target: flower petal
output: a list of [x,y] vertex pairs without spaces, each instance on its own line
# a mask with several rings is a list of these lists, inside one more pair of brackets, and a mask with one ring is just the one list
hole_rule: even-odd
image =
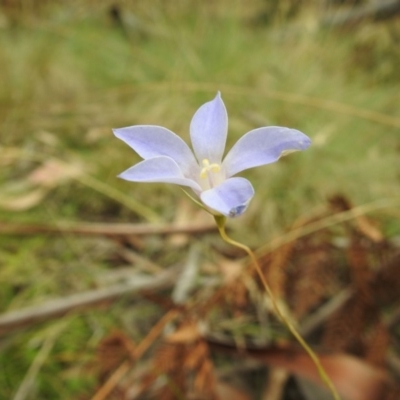
[[160,156],[158,157],[150,158],[137,164],[120,174],[119,177],[125,180],[136,182],[156,182],[169,183],[191,187],[196,193],[200,193],[201,187],[193,180],[185,178],[181,170],[176,162],[172,158],[164,156]]
[[198,161],[201,165],[203,159],[207,159],[212,163],[221,163],[225,147],[228,127],[228,119],[226,109],[221,97],[220,92],[218,92],[215,98],[211,101],[206,103],[199,108],[193,117],[190,126],[190,132],[193,148]]
[[192,152],[187,144],[177,135],[171,131],[161,126],[145,125],[138,125],[113,130],[115,136],[122,140],[127,144],[143,158],[147,159],[159,156],[166,156],[172,158],[179,166],[186,176],[193,176],[198,165]]
[[203,203],[209,208],[229,217],[234,217],[242,214],[246,210],[249,203],[254,194],[254,190],[250,182],[244,178],[236,177],[227,180],[218,186],[209,190],[203,192],[200,196]]
[[311,140],[304,134],[298,130],[282,127],[276,127],[272,126],[255,129],[249,132],[239,139],[223,160],[223,168],[228,178],[244,170],[255,167],[275,162],[285,153],[297,150],[305,150],[311,144]]

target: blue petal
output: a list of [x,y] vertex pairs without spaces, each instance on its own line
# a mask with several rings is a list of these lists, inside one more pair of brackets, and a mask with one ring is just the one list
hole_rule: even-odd
[[198,165],[192,152],[186,143],[177,135],[171,131],[161,126],[142,125],[113,129],[115,136],[122,140],[138,153],[142,158],[147,159],[159,156],[166,156],[172,158],[179,165],[185,176],[193,176],[197,173]]
[[228,127],[228,119],[226,109],[219,92],[217,95],[212,101],[206,103],[199,108],[193,117],[190,127],[190,132],[193,148],[198,161],[201,165],[203,159],[207,159],[212,163],[221,163],[225,147]]
[[249,181],[240,177],[235,177],[227,180],[215,188],[205,191],[200,196],[201,200],[206,206],[215,211],[228,217],[235,217],[241,215],[246,210],[248,205],[254,194],[254,189]]
[[137,164],[120,174],[119,177],[125,180],[136,182],[154,182],[169,183],[191,187],[196,193],[200,193],[201,187],[193,180],[185,178],[177,163],[171,158],[164,156],[150,158]]
[[228,153],[223,162],[223,167],[228,178],[244,170],[255,167],[275,162],[285,153],[298,150],[305,150],[311,144],[311,140],[304,134],[298,130],[281,127],[263,127],[249,132],[239,139],[238,141]]

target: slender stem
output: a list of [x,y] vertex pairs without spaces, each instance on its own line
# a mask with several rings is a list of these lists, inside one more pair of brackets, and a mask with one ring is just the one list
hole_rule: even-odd
[[253,263],[257,273],[270,299],[274,309],[277,315],[308,354],[314,363],[317,369],[321,379],[325,384],[332,394],[334,400],[341,400],[339,395],[333,383],[329,377],[316,354],[305,341],[295,327],[280,309],[269,285],[263,274],[254,252],[247,246],[228,237],[225,230],[225,224],[226,218],[222,216],[214,216],[216,222],[221,236],[226,242],[245,251],[249,256]]

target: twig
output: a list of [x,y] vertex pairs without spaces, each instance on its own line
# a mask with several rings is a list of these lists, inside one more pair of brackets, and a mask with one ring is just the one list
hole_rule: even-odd
[[48,336],[45,340],[39,351],[33,361],[26,374],[13,399],[14,400],[24,400],[28,398],[32,395],[32,390],[34,387],[35,381],[39,372],[49,355],[54,345],[59,332],[67,325],[63,324],[61,328],[57,329],[56,332]]
[[[268,89],[266,92],[259,91],[255,94],[254,90],[236,85],[226,84],[219,84],[218,87],[223,93],[239,96],[253,96],[283,101],[288,103],[312,107],[340,114],[363,119],[380,124],[396,127],[400,127],[400,118],[379,112],[358,107],[328,99],[310,96],[298,93],[280,91]],[[173,86],[175,90],[191,92],[201,92],[205,91],[214,92],[216,86],[214,82],[182,82],[178,85]],[[166,90],[170,91],[172,87],[170,82],[165,81],[161,83],[149,83],[137,85],[133,87],[134,90],[156,91],[157,92]],[[132,87],[125,87],[124,90],[131,91]]]
[[114,285],[107,288],[103,288],[89,291],[66,297],[53,299],[43,304],[36,306],[28,307],[21,310],[13,311],[0,315],[0,334],[17,330],[22,327],[26,327],[39,322],[56,318],[64,315],[70,312],[98,306],[115,300],[125,295],[131,295],[142,291],[157,290],[172,287],[175,283],[178,272],[180,268],[174,268],[161,273],[154,277],[149,277],[143,276],[142,278],[136,277],[134,281],[128,281],[125,283]]
[[140,270],[149,273],[158,273],[163,270],[163,268],[149,259],[141,255],[136,252],[121,245],[118,249],[118,254],[127,261],[132,264],[140,264],[141,267]]
[[322,22],[322,26],[353,26],[365,20],[373,20],[377,21],[396,17],[400,12],[400,0],[381,0],[378,2],[370,2],[366,5],[339,12],[335,12],[327,15]]
[[59,222],[56,224],[19,224],[4,222],[0,222],[0,234],[17,235],[24,235],[46,233],[66,233],[88,235],[122,236],[131,235],[146,235],[159,234],[163,235],[180,233],[195,234],[200,234],[217,231],[215,224],[194,225],[182,226],[178,226],[170,224],[159,225],[155,224],[148,224],[102,223]]
[[400,197],[394,197],[392,198],[385,198],[351,208],[350,210],[343,211],[308,224],[298,228],[296,228],[272,240],[265,245],[257,249],[256,254],[259,255],[265,255],[271,253],[275,250],[288,243],[316,232],[336,225],[348,221],[352,220],[369,213],[383,209],[393,207],[397,207],[400,203]]
[[319,307],[317,311],[312,314],[308,317],[304,319],[299,330],[302,335],[306,337],[308,336],[321,326],[322,326],[325,321],[328,320],[331,315],[337,311],[350,299],[354,296],[354,292],[350,289],[344,289],[339,293],[332,298],[325,304]]
[[179,315],[179,311],[173,309],[164,314],[163,316],[151,329],[147,335],[136,348],[135,354],[137,359],[141,358],[143,355],[155,340],[162,332],[165,326],[177,316]]
[[289,377],[289,373],[286,369],[277,367],[272,367],[269,372],[268,381],[267,385],[262,395],[262,400],[278,400],[283,398],[283,392],[286,384]]
[[172,292],[172,300],[177,304],[185,304],[189,296],[191,291],[195,285],[195,282],[198,276],[199,262],[199,257],[200,251],[198,243],[194,243],[190,248],[188,257],[183,268],[181,273],[177,279],[175,286]]
[[119,366],[105,383],[100,388],[90,400],[105,400],[107,397],[115,387],[123,378],[126,374],[131,368],[131,361],[125,361]]

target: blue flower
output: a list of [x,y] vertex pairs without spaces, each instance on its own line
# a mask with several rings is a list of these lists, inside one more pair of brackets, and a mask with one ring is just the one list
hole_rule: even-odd
[[247,179],[234,176],[247,169],[275,162],[283,155],[289,152],[306,149],[311,143],[310,139],[300,131],[283,127],[264,127],[252,130],[241,137],[223,159],[228,129],[228,116],[219,91],[215,98],[201,106],[193,116],[190,126],[190,134],[194,153],[180,137],[164,127],[151,125],[139,125],[112,130],[115,136],[122,140],[144,159],[118,176],[123,179],[135,182],[161,182],[175,184],[191,188],[208,210],[214,214],[234,217],[243,214],[254,194],[254,189]]

